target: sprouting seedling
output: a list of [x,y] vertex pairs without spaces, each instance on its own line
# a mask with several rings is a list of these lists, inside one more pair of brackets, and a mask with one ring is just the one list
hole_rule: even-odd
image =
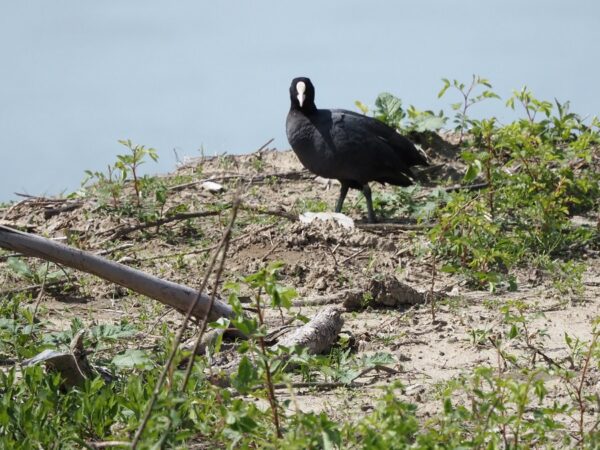
[[[551,116],[552,106],[551,102],[536,99],[528,88],[525,85],[520,91],[513,91],[513,95],[507,100],[506,105],[514,110],[515,108],[515,100],[517,100],[523,107],[530,123],[534,122],[538,112],[542,113],[547,117]],[[561,109],[559,106],[559,113],[561,113]]]
[[158,161],[158,156],[156,150],[153,148],[147,148],[143,145],[133,145],[130,139],[126,140],[119,140],[118,142],[125,146],[130,150],[131,154],[123,155],[117,155],[118,160],[115,167],[121,170],[123,174],[129,174],[133,178],[134,188],[136,195],[136,203],[139,208],[141,205],[140,200],[141,196],[140,181],[138,170],[139,170],[139,166],[145,162],[145,157],[148,156],[154,161]]
[[[451,104],[452,109],[458,112],[455,115],[456,130],[460,132],[460,143],[462,143],[465,131],[469,123],[469,119],[467,115],[467,110],[475,104],[489,98],[494,98],[499,99],[500,97],[491,90],[492,86],[488,80],[479,76],[473,75],[471,83],[468,86],[464,83],[460,82],[456,79],[451,81],[446,78],[442,79],[444,85],[438,94],[438,98],[442,97],[450,87],[459,91],[462,97],[462,101]],[[473,96],[475,89],[481,86],[489,89],[484,89],[479,95]]]

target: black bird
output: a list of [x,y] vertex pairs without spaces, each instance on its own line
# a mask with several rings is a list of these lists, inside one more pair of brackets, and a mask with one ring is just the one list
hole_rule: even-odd
[[368,182],[373,181],[401,186],[411,185],[414,175],[409,168],[414,165],[428,165],[426,158],[410,141],[379,120],[343,109],[317,109],[315,102],[315,89],[309,78],[301,77],[292,80],[290,88],[291,107],[287,117],[286,126],[287,138],[292,148],[303,165],[310,171],[322,177],[338,179],[341,184],[340,194],[334,211],[340,212],[349,188],[360,189],[366,198],[369,222],[375,222],[370,188]]

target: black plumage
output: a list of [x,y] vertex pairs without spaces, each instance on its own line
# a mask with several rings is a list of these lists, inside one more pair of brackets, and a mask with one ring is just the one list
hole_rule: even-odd
[[287,137],[292,148],[303,165],[310,171],[321,177],[339,179],[341,188],[335,211],[340,212],[349,188],[362,190],[367,202],[368,216],[369,222],[375,222],[370,189],[368,183],[372,181],[402,186],[411,185],[413,175],[409,167],[416,165],[428,165],[425,156],[407,139],[379,120],[342,109],[317,109],[314,101],[315,91],[310,79],[303,77],[293,79],[290,88],[291,107],[287,117],[286,125]]

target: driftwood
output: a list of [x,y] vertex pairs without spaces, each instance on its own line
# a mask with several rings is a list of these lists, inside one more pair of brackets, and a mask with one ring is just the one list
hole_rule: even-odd
[[[289,348],[299,346],[307,349],[310,354],[316,354],[323,353],[331,348],[337,341],[340,332],[344,322],[342,316],[342,309],[335,306],[327,306],[321,310],[307,323],[287,334],[271,347],[275,349],[282,346]],[[231,376],[237,371],[242,355],[236,353],[232,359],[224,366],[215,369],[220,369],[217,371],[211,371],[207,378],[211,383],[224,388],[230,386]]]
[[341,314],[342,310],[333,306],[329,306],[320,310],[309,322],[290,333],[285,336],[277,342],[276,347],[280,346],[289,347],[299,346],[307,349],[309,353],[314,354],[322,353],[329,349],[336,341],[344,322]]
[[[5,226],[0,226],[0,247],[21,253],[28,256],[36,257],[96,275],[104,279],[120,285],[172,307],[184,313],[195,303],[198,292],[192,288],[161,279],[124,265],[106,259],[99,256],[46,239],[39,236],[21,232]],[[221,317],[233,317],[233,312],[230,306],[223,302],[216,299],[208,317],[211,322]],[[206,315],[210,300],[209,295],[201,294],[192,312],[193,316],[203,319]]]

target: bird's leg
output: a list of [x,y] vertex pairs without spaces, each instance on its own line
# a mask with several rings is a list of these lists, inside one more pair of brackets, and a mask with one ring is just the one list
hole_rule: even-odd
[[365,196],[366,201],[367,205],[368,217],[368,222],[370,223],[374,223],[376,222],[376,218],[373,210],[372,199],[371,190],[368,184],[364,184],[362,188],[363,195]]
[[347,183],[341,182],[341,185],[340,194],[336,203],[335,212],[337,213],[341,212],[344,201],[346,196],[349,189],[349,185]]

